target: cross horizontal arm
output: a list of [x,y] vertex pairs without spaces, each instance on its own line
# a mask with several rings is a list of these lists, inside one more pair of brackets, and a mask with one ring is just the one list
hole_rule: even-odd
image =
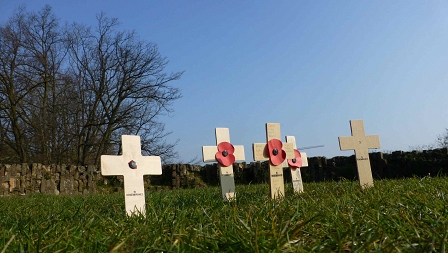
[[215,157],[217,150],[217,146],[204,146],[202,147],[203,157],[203,161],[206,162],[216,162],[216,158]]
[[339,141],[340,150],[344,151],[345,150],[354,150],[357,146],[357,140],[352,136],[341,136],[343,137],[338,137]]
[[381,147],[380,144],[380,140],[378,135],[368,135],[370,136],[366,136],[366,145],[371,149],[376,149]]
[[253,156],[255,161],[262,161],[269,160],[269,157],[266,143],[253,143]]
[[[127,164],[123,161],[123,157],[121,156],[107,155],[102,155],[101,158],[101,171],[102,175],[108,176],[119,175],[123,175],[124,171],[124,170],[129,168],[130,167],[126,168]],[[118,165],[116,164],[120,165],[122,166],[116,166]]]
[[307,154],[304,152],[299,153],[301,154],[302,162],[302,167],[308,167],[308,163]]
[[245,160],[245,157],[244,146],[240,145],[236,146],[234,146],[235,150],[234,152],[235,160]]

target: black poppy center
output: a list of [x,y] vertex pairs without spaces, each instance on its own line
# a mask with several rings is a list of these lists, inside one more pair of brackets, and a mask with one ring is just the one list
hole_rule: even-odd
[[275,155],[279,155],[277,154],[279,153],[277,148],[274,148],[273,153],[272,151],[273,155],[277,156]]
[[297,159],[296,161],[296,158],[293,158],[292,161],[294,163],[296,163]]
[[228,156],[228,151],[226,150],[225,149],[222,153],[223,156],[226,157]]

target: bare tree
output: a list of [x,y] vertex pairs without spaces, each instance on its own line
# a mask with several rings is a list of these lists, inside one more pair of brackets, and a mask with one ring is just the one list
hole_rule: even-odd
[[66,121],[61,118],[66,99],[63,95],[64,90],[70,86],[63,74],[63,66],[67,51],[63,39],[57,18],[52,14],[51,7],[46,6],[39,13],[32,12],[26,13],[23,8],[19,9],[7,23],[0,28],[0,62],[0,95],[4,99],[0,109],[1,121],[2,141],[15,151],[18,161],[25,162],[31,159],[49,163],[55,163],[62,162],[67,155],[64,151],[66,145],[71,142],[66,138],[64,131],[60,131]]
[[436,145],[441,148],[448,148],[448,128],[446,128],[444,134],[438,136],[436,141]]
[[438,148],[448,148],[448,127],[446,130],[445,128],[445,133],[437,136],[437,137],[434,143],[423,145],[411,146],[410,145],[409,150],[418,150],[416,151],[430,150]]
[[67,50],[66,50],[57,18],[52,14],[51,7],[47,6],[37,13],[28,13],[26,21],[26,26],[22,28],[25,35],[25,39],[23,45],[28,55],[26,65],[26,74],[30,83],[33,88],[28,93],[26,97],[27,112],[26,116],[30,118],[29,123],[34,135],[33,151],[35,159],[50,162],[48,163],[60,162],[60,158],[63,156],[60,145],[68,140],[61,138],[60,124],[62,123],[60,110],[64,107],[65,98],[60,94],[71,85],[63,81],[63,66]]
[[98,163],[101,155],[106,153],[119,152],[115,144],[119,143],[121,134],[135,134],[141,135],[148,154],[161,155],[163,159],[174,156],[174,145],[165,143],[164,124],[158,121],[158,116],[170,111],[171,101],[180,98],[179,90],[169,85],[169,82],[181,78],[182,72],[167,74],[163,72],[168,61],[161,56],[156,45],[139,39],[134,31],[117,31],[118,20],[107,18],[103,13],[97,16],[98,24],[95,30],[75,23],[67,33],[71,60],[72,72],[83,100],[85,101],[80,109],[78,145],[78,162],[82,164],[89,162]]
[[183,72],[166,74],[164,69],[168,61],[161,56],[155,44],[141,40],[134,31],[118,31],[118,19],[111,19],[102,14],[97,16],[98,25],[94,28],[79,24],[75,24],[61,28],[50,7],[46,6],[39,12],[25,12],[23,8],[18,10],[6,24],[0,27],[0,151],[7,155],[7,159],[23,162],[32,160],[47,163],[98,164],[102,154],[119,152],[120,135],[125,134],[136,134],[142,137],[143,150],[150,155],[160,155],[165,161],[177,157],[174,148],[177,143],[165,143],[167,133],[164,124],[158,120],[160,116],[171,111],[171,101],[180,98],[180,90],[170,85],[171,81],[178,80]]
[[27,76],[23,76],[27,67],[26,62],[27,54],[23,44],[25,37],[23,29],[26,24],[23,9],[19,9],[14,15],[5,25],[0,27],[0,135],[3,148],[13,152],[12,160],[16,160],[25,163],[28,159],[29,150],[26,143],[27,137],[27,118],[21,117],[24,113],[24,99],[33,87],[29,84]]

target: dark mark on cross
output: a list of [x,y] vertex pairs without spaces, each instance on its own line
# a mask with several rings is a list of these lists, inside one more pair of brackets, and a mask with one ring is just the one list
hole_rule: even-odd
[[137,167],[137,163],[133,160],[131,160],[128,164],[131,169],[136,169]]

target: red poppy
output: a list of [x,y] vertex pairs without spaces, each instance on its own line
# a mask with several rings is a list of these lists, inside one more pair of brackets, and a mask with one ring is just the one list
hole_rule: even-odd
[[284,161],[286,157],[286,153],[282,148],[283,145],[281,141],[277,139],[271,139],[268,143],[268,150],[271,163],[276,166],[280,164]]
[[295,158],[291,159],[288,159],[288,164],[290,168],[296,169],[302,167],[302,160],[300,152],[296,149],[294,149],[294,152]]
[[233,155],[234,151],[235,150],[233,145],[228,142],[220,142],[218,146],[218,151],[215,156],[216,160],[222,165],[226,167],[229,166],[233,164],[235,160],[235,156]]

